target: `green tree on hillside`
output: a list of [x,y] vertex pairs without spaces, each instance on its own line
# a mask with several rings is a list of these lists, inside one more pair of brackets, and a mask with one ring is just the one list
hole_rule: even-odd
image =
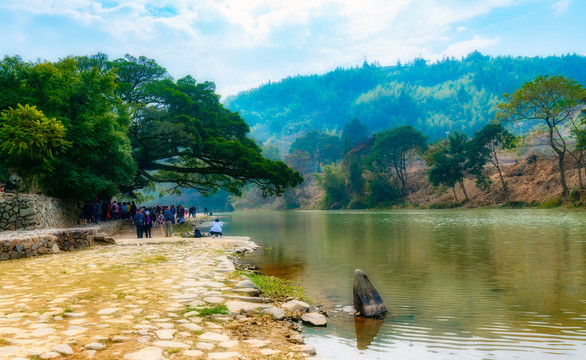
[[315,172],[320,172],[320,166],[333,163],[341,159],[343,155],[342,143],[340,137],[332,135],[321,133],[317,131],[310,131],[295,140],[290,147],[290,153],[297,151],[295,150],[306,152],[314,165]]
[[368,136],[368,129],[366,125],[361,122],[358,118],[353,118],[350,122],[345,124],[341,136],[342,142],[344,146],[344,152],[347,153],[351,149],[359,142],[366,139]]
[[464,134],[460,132],[455,132],[448,136],[447,140],[443,140],[431,146],[426,155],[426,161],[429,168],[428,171],[429,180],[433,186],[445,185],[452,188],[456,201],[458,201],[455,185],[459,184],[467,201],[469,199],[464,186],[464,179],[465,175],[468,170],[468,155],[467,153],[469,144],[468,137]]
[[574,80],[559,76],[540,76],[534,80],[526,83],[512,94],[505,94],[505,101],[498,105],[498,119],[505,121],[531,121],[545,125],[548,135],[548,143],[557,156],[563,195],[567,195],[568,191],[565,174],[564,165],[565,157],[568,152],[568,144],[563,132],[563,126],[578,113],[578,106],[586,100],[586,91],[583,86]]
[[469,155],[468,159],[470,172],[477,176],[477,185],[481,188],[488,188],[491,182],[490,178],[484,175],[483,170],[487,163],[492,164],[498,172],[500,181],[504,192],[508,192],[507,186],[502,174],[500,161],[498,156],[501,151],[512,149],[515,145],[516,138],[508,130],[498,123],[491,123],[483,127],[480,131],[476,132],[474,137],[470,142]]
[[403,194],[405,193],[408,179],[407,167],[416,154],[421,154],[426,150],[426,146],[427,137],[411,126],[406,125],[398,127],[375,134],[375,141],[367,160],[371,162],[376,171],[388,174],[397,181]]

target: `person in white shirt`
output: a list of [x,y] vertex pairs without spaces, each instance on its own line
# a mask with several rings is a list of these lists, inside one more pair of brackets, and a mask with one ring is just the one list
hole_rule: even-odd
[[220,220],[218,219],[216,219],[212,226],[210,230],[210,235],[211,233],[212,237],[218,237],[216,236],[222,237],[222,223],[218,221]]

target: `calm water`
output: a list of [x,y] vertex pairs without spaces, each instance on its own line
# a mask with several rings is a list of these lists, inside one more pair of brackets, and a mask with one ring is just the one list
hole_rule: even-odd
[[[286,277],[300,283],[312,298],[331,309],[328,328],[305,328],[306,342],[316,348],[320,356],[335,359],[586,359],[586,212],[547,210],[496,210],[418,211],[275,212],[235,213],[224,217],[226,234],[248,235],[263,248],[249,257],[251,262],[260,266],[265,273]],[[353,271],[357,268],[364,270],[379,291],[391,313],[384,321],[358,321],[336,308],[352,304]]]

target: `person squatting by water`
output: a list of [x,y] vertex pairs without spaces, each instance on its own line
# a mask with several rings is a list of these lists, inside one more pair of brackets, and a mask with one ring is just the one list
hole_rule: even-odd
[[213,237],[218,237],[216,236],[223,237],[222,230],[222,223],[218,220],[220,219],[216,219],[212,225],[211,230],[210,228],[210,233],[212,236]]

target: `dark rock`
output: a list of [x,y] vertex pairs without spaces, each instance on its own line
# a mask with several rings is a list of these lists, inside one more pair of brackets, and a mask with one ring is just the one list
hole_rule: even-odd
[[359,269],[356,269],[354,275],[353,303],[355,308],[362,316],[369,317],[374,317],[379,316],[387,312],[387,310],[380,295],[363,271]]

